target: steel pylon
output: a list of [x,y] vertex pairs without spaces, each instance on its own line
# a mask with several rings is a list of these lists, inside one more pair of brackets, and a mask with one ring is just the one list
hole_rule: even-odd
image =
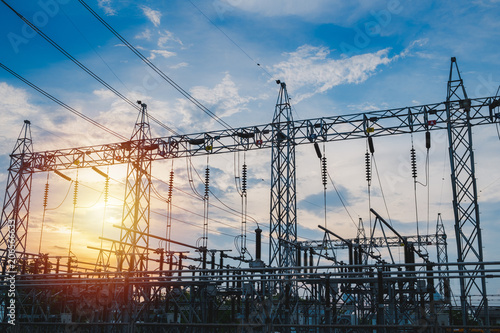
[[[474,262],[479,263],[473,269],[464,265],[459,265],[460,277],[460,296],[462,312],[462,321],[465,326],[469,321],[469,315],[477,321],[482,313],[486,319],[485,325],[489,325],[488,301],[486,290],[486,281],[483,273],[484,269],[483,247],[481,233],[474,156],[472,140],[472,126],[470,119],[474,116],[475,110],[471,105],[471,101],[468,97],[457,65],[456,58],[452,57],[451,62],[450,72],[447,90],[446,109],[448,122],[447,127],[449,143],[449,154],[451,170],[451,177],[453,196],[453,207],[455,222],[455,229],[457,249],[457,259],[459,263]],[[474,308],[467,296],[473,294],[480,294],[480,301]]]
[[292,267],[296,266],[296,259],[297,253],[296,249],[297,233],[296,204],[296,183],[295,160],[295,144],[294,139],[292,111],[285,83],[277,81],[280,86],[280,90],[275,109],[272,125],[272,139],[271,176],[271,196],[270,219],[270,228],[269,265],[277,267]]
[[[149,234],[150,202],[151,180],[151,160],[150,156],[152,148],[148,142],[151,137],[149,121],[146,104],[141,103],[141,107],[131,138],[129,149],[129,161],[127,169],[127,174],[120,241],[120,250],[116,256],[124,256],[117,259],[122,263],[128,266],[129,271],[142,271],[147,270],[148,262]],[[128,267],[121,267],[124,269]]]
[[[23,254],[26,252],[26,246],[30,205],[32,178],[33,173],[28,171],[30,164],[25,158],[27,154],[33,154],[33,149],[30,126],[31,122],[26,119],[15,145],[11,158],[2,213],[0,233],[1,233],[0,248],[6,251],[16,250],[11,254],[15,256],[8,259],[17,259],[18,255],[15,252]],[[8,257],[5,252],[1,256]]]

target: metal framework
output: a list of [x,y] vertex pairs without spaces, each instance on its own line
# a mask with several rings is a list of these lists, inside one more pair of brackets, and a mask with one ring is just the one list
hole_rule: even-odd
[[16,260],[16,253],[22,253],[26,252],[26,247],[30,205],[32,179],[33,173],[28,171],[29,166],[26,160],[26,156],[33,153],[33,147],[31,135],[30,122],[25,120],[11,156],[11,161],[9,170],[1,219],[0,230],[1,238],[0,243],[0,247],[4,252],[3,256],[6,257],[9,249],[11,255],[14,255],[10,258]]
[[[479,270],[484,270],[483,261],[483,248],[480,224],[480,217],[478,203],[478,195],[475,173],[474,153],[472,143],[472,133],[471,114],[474,110],[468,97],[455,58],[452,58],[447,92],[446,107],[448,122],[448,131],[452,189],[453,193],[453,208],[455,219],[455,228],[458,262],[477,262],[478,266],[468,269],[464,266],[458,265],[461,271],[460,288],[460,294],[463,324],[469,323],[469,313],[473,319],[477,319],[483,310],[486,314],[486,325],[489,325],[488,302],[485,277],[477,278]],[[482,301],[474,308],[467,299],[469,294],[478,292]]]
[[134,129],[128,149],[128,157],[129,161],[127,171],[125,195],[123,211],[121,235],[117,257],[124,256],[118,259],[120,270],[123,263],[128,264],[128,271],[141,271],[148,270],[148,253],[145,249],[149,248],[149,229],[150,207],[151,175],[151,160],[144,157],[148,154],[148,148],[146,143],[151,137],[146,104],[140,102],[141,108]]
[[[130,141],[110,144],[33,153],[27,121],[13,151],[2,215],[0,249],[4,250],[2,258],[6,263],[9,240],[9,221],[15,220],[16,230],[15,248],[25,258],[32,173],[38,172],[85,168],[128,163],[127,182],[120,239],[110,251],[119,257],[116,276],[105,276],[121,281],[110,295],[121,299],[120,308],[107,308],[124,316],[117,319],[111,315],[101,321],[137,323],[150,315],[155,302],[169,301],[165,311],[181,312],[180,304],[175,309],[173,298],[180,298],[191,312],[183,320],[192,323],[218,323],[211,318],[217,311],[214,306],[225,307],[237,296],[246,311],[265,312],[266,329],[277,323],[283,328],[292,323],[296,325],[312,322],[324,328],[340,319],[340,310],[355,313],[366,323],[375,320],[379,325],[392,324],[397,325],[403,321],[413,323],[424,314],[415,307],[426,302],[433,304],[432,264],[427,262],[425,269],[428,288],[419,288],[414,269],[408,269],[403,273],[385,273],[389,264],[379,261],[378,266],[338,268],[334,282],[326,272],[313,267],[310,253],[308,272],[299,267],[300,253],[297,249],[297,231],[295,185],[295,145],[344,140],[447,129],[449,135],[457,242],[459,261],[457,275],[460,280],[463,320],[467,324],[467,312],[476,317],[487,312],[487,302],[472,149],[471,126],[499,123],[498,107],[500,103],[499,96],[467,99],[461,78],[452,79],[456,62],[453,58],[446,102],[348,115],[293,121],[285,83],[280,83],[280,91],[272,124],[151,139],[145,104],[142,109]],[[261,268],[244,272],[241,276],[260,274],[257,283],[252,282],[246,287],[234,274],[236,289],[232,291],[217,287],[226,271],[216,278],[206,279],[206,271],[201,272],[202,278],[181,283],[180,293],[170,281],[145,282],[140,279],[147,270],[149,255],[155,252],[149,246],[149,200],[151,164],[155,160],[261,149],[272,148],[270,260],[271,271]],[[465,298],[472,290],[481,292],[482,301],[474,310]],[[343,300],[357,294],[358,300],[355,306]],[[26,293],[26,302],[40,291]],[[184,268],[181,262],[184,257],[178,254],[179,271]],[[384,277],[388,274],[394,278],[387,286]],[[346,308],[333,308],[331,304],[345,304]],[[403,242],[406,248],[411,248],[407,236]],[[471,269],[468,260],[479,263]],[[438,269],[446,264],[438,262]],[[52,291],[44,290],[50,297]],[[257,303],[261,308],[252,309]],[[77,280],[70,279],[69,285]]]
[[297,266],[296,255],[297,229],[296,206],[296,183],[295,160],[295,145],[293,133],[293,120],[291,107],[285,84],[284,82],[277,81],[280,86],[280,90],[278,99],[272,124],[273,128],[272,134],[273,146],[272,144],[271,190],[270,228],[269,245],[269,265],[273,267],[292,267]]

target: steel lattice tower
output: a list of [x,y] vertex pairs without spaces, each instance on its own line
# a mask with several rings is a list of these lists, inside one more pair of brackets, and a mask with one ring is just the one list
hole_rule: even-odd
[[269,265],[280,267],[291,267],[296,266],[296,250],[295,245],[297,238],[296,201],[295,145],[294,138],[292,112],[285,82],[276,81],[280,86],[280,90],[275,109],[272,125],[272,146],[271,169],[271,195]]
[[[437,218],[436,229],[436,241],[437,263],[440,264],[445,264],[448,263],[447,243],[447,239],[443,222],[441,214],[439,213]],[[450,301],[450,285],[448,269],[446,265],[443,269],[440,265],[438,267],[439,274],[438,272],[439,277],[438,288],[439,292],[447,303]],[[439,237],[441,234],[442,238]]]
[[[472,142],[472,126],[470,121],[471,113],[475,111],[471,106],[471,101],[468,97],[457,65],[456,58],[452,57],[447,91],[446,108],[448,123],[447,127],[448,131],[452,189],[453,193],[453,208],[455,220],[455,226],[458,262],[478,262],[477,266],[472,270],[463,265],[459,265],[460,275],[460,293],[463,325],[467,325],[469,312],[476,320],[480,313],[484,313],[486,320],[485,324],[489,325],[488,303],[486,289],[486,281],[484,275],[479,277],[484,270],[483,257],[483,248],[481,234],[475,168],[474,154]],[[479,294],[481,299],[477,307],[473,308],[467,297],[473,294]],[[458,105],[451,105],[453,100],[458,101]]]
[[147,270],[149,239],[150,200],[151,182],[151,160],[150,156],[151,152],[149,140],[151,139],[149,120],[147,113],[147,105],[142,103],[141,108],[131,138],[129,149],[129,161],[127,169],[127,176],[122,221],[122,227],[120,241],[120,251],[119,255],[123,255],[123,263],[128,264],[128,271]]
[[33,153],[33,148],[31,135],[30,122],[25,120],[12,154],[11,159],[1,219],[1,233],[0,248],[5,249],[12,249],[12,245],[9,243],[11,226],[12,220],[15,231],[15,239],[14,248],[16,252],[24,254],[26,251],[26,246],[28,226],[30,204],[32,180],[32,173],[27,170],[30,166],[30,163],[25,161],[25,155]]

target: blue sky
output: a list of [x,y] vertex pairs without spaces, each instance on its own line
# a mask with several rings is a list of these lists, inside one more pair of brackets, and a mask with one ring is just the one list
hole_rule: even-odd
[[[200,0],[182,1],[125,1],[101,0],[86,2],[125,38],[182,87],[233,127],[263,124],[271,122],[278,90],[275,79],[287,82],[296,120],[444,101],[451,57],[456,56],[470,97],[494,96],[500,83],[499,58],[499,0],[455,1],[302,1]],[[149,112],[179,133],[193,133],[221,128],[150,70],[76,1],[60,0],[9,2],[10,4],[82,63],[131,100],[141,100],[147,103]],[[137,112],[112,94],[32,31],[4,5],[0,3],[0,62],[72,107],[125,136],[130,136]],[[25,118],[31,120],[34,145],[37,151],[113,142],[117,139],[76,117],[33,90],[5,71],[0,70],[0,175],[1,187],[5,188],[10,153]],[[371,203],[376,210],[390,216],[403,233],[416,234],[413,181],[408,173],[411,137],[387,137],[375,141],[379,179],[373,181]],[[500,145],[495,127],[475,130],[476,159],[487,259],[494,260],[499,232],[494,219],[498,215],[500,182],[497,176]],[[355,221],[360,216],[369,225],[367,189],[364,173],[365,141],[330,144],[326,146],[329,171],[344,197]],[[445,133],[433,133],[433,146],[429,154],[430,188],[418,187],[418,210],[420,230],[434,232],[437,213],[442,213],[449,236],[453,241],[450,186]],[[301,239],[322,239],[317,226],[323,222],[323,193],[318,162],[312,146],[298,147],[297,159],[299,232]],[[270,151],[247,153],[245,157],[250,170],[249,213],[264,226],[268,224]],[[55,252],[68,246],[54,241],[66,233],[73,208],[69,199],[63,202],[69,184],[52,174],[49,208],[64,202],[59,210],[50,211],[45,220],[48,229],[42,252]],[[83,169],[78,177],[90,187],[80,192],[82,207],[92,205],[92,209],[77,208],[76,231],[86,243],[98,244],[95,227],[84,223],[90,219],[102,220],[102,203],[98,204],[103,181]],[[234,155],[210,156],[214,190],[226,204],[239,211],[240,199],[234,185]],[[214,246],[233,247],[233,236],[239,232],[238,218],[216,208],[211,208],[214,232],[209,241]],[[346,237],[355,237],[356,229],[329,183],[328,192],[328,226]],[[35,176],[30,246],[37,251],[41,220],[41,203],[46,174]],[[176,218],[196,225],[182,224],[172,229],[172,237],[191,243],[200,235],[199,216],[178,210]],[[107,208],[106,216],[118,224],[121,215],[120,200],[123,196],[123,167],[118,166],[109,171],[118,181],[111,185],[116,200]],[[189,193],[185,161],[174,161],[179,187]],[[187,194],[179,192],[176,198],[178,206],[199,211],[200,203]],[[153,175],[167,181],[170,163],[159,163],[153,167]],[[424,175],[426,151],[418,148],[419,175]],[[160,234],[164,233],[164,220],[155,212],[153,227]],[[168,136],[169,132],[152,124],[153,136]],[[206,158],[192,159],[200,173],[206,165]],[[164,205],[157,199],[152,208],[158,213],[164,212]],[[423,136],[415,135],[416,146],[423,144]],[[165,194],[165,184],[157,183],[158,190]],[[451,242],[449,248],[452,262],[455,245]],[[108,236],[113,236],[113,228],[107,225]]]

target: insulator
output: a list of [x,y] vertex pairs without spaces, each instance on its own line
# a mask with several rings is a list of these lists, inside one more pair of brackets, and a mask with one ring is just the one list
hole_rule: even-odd
[[172,197],[173,187],[174,175],[174,171],[172,170],[171,169],[169,181],[168,199],[170,201]]
[[314,145],[315,150],[318,157],[320,159],[322,158],[322,154],[318,144],[319,143],[315,142]]
[[326,157],[323,157],[322,160],[322,183],[325,189],[326,189],[327,181],[327,161]]
[[242,169],[242,192],[245,193],[246,193],[247,185],[247,165],[245,164],[243,164]]
[[109,198],[109,177],[106,177],[104,188],[104,202],[107,203]]
[[429,149],[430,149],[431,145],[431,135],[429,131],[426,131],[426,148]]
[[209,194],[209,177],[210,171],[208,167],[207,166],[205,173],[205,198],[208,198]]
[[369,150],[371,154],[373,154],[375,150],[374,151],[374,146],[372,137],[370,136],[369,135],[368,140]]
[[79,184],[78,180],[76,181],[75,182],[74,189],[74,193],[73,204],[76,205],[77,203],[78,188],[78,184]]
[[43,202],[43,207],[46,208],[47,206],[48,199],[49,187],[49,183],[46,183],[45,186]]
[[366,175],[366,179],[369,184],[371,181],[371,158],[369,153],[367,152],[365,153],[365,157]]
[[416,179],[417,177],[417,172],[416,157],[416,153],[414,148],[412,146],[411,151],[411,163],[412,173],[412,177]]

